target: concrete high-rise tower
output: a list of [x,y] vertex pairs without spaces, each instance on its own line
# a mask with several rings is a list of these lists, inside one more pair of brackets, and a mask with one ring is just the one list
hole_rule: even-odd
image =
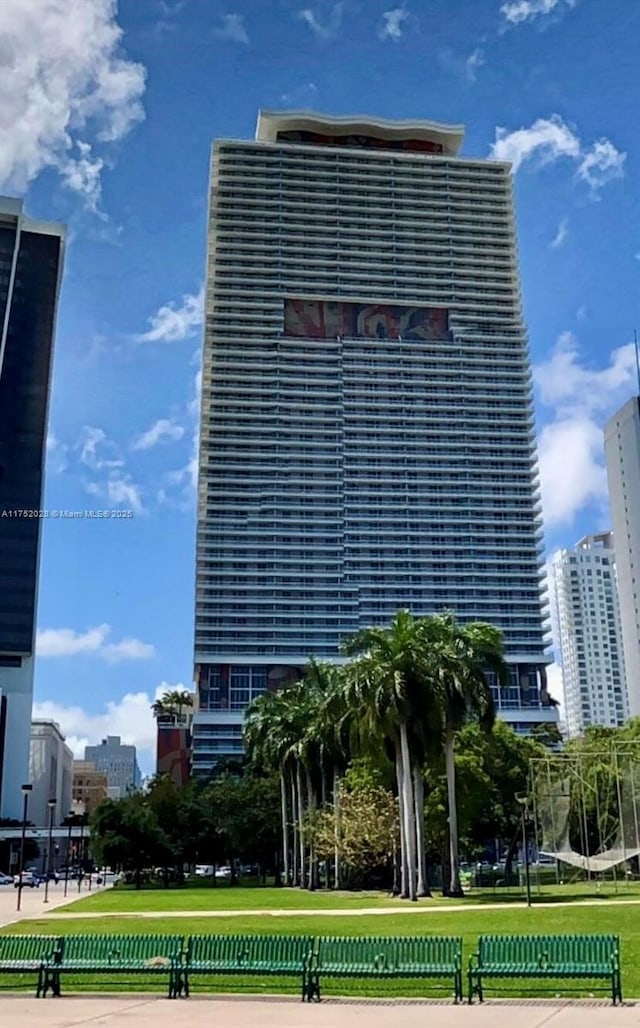
[[640,397],[634,396],[605,425],[605,448],[614,538],[617,576],[630,712],[631,716],[640,716]]
[[581,735],[586,727],[593,725],[621,726],[629,716],[619,606],[614,561],[613,539],[610,532],[584,537],[574,548],[558,551],[552,562],[553,573],[554,625],[559,659],[562,669],[567,729],[570,736]]
[[64,228],[57,224],[35,221],[24,216],[20,200],[0,197],[0,810],[3,817],[22,817],[21,785],[28,780],[33,678],[33,657],[38,575],[45,444],[54,331],[63,260]]
[[243,710],[252,697],[297,676],[310,655],[338,661],[341,637],[363,626],[386,624],[401,606],[423,615],[450,606],[460,618],[492,621],[504,630],[512,679],[496,696],[501,714],[520,730],[557,719],[546,694],[544,626],[540,595],[541,533],[529,359],[521,303],[509,165],[458,156],[464,129],[430,122],[320,116],[306,112],[260,112],[255,141],[219,140],[212,159],[200,450],[196,589],[195,663],[198,699],[193,728],[193,769],[205,774],[219,756],[240,753]]

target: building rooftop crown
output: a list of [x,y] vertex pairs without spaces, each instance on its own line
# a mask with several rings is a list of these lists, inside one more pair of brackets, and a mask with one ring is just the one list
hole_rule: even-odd
[[428,120],[416,119],[393,120],[365,115],[334,115],[317,113],[307,110],[286,111],[260,110],[257,123],[256,136],[257,141],[278,142],[297,142],[302,144],[358,147],[377,149],[396,149],[454,155],[458,153],[464,136],[464,125],[449,125]]

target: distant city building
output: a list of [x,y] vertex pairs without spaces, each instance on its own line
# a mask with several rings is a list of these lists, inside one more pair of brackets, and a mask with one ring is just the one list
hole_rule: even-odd
[[142,778],[137,760],[136,747],[132,745],[122,744],[120,736],[108,736],[98,745],[85,746],[84,759],[93,763],[98,771],[104,772],[107,777],[108,794],[113,798],[122,798],[140,787]]
[[189,780],[191,759],[191,738],[193,715],[193,708],[187,708],[180,712],[163,713],[156,716],[157,728],[156,773],[169,776],[176,786],[184,785]]
[[72,787],[74,808],[79,812],[90,814],[102,802],[108,798],[108,784],[106,772],[97,770],[94,762],[85,760],[73,760],[73,780]]
[[[28,778],[33,682],[33,660],[41,520],[36,513],[42,507],[43,473],[52,351],[64,248],[64,230],[61,225],[31,220],[23,214],[21,200],[0,197],[0,817],[22,817],[21,786]],[[18,511],[35,511],[37,516],[21,517]]]
[[503,629],[510,675],[504,686],[493,682],[498,714],[521,732],[558,721],[546,688],[545,625],[541,601],[541,511],[536,482],[535,432],[526,331],[522,314],[510,165],[459,155],[464,128],[424,121],[260,111],[255,140],[218,139],[212,154],[199,471],[194,659],[198,696],[193,729],[193,770],[205,776],[220,758],[241,755],[244,710],[253,697],[300,677],[310,655],[339,662],[341,638],[365,626],[388,624],[399,607],[421,615],[452,607],[463,622],[482,618]]
[[53,720],[35,719],[31,722],[30,755],[28,780],[33,787],[28,804],[28,819],[38,827],[47,826],[49,822],[49,813],[48,800],[56,799],[53,824],[59,826],[72,808],[73,753],[66,742],[58,724]]
[[605,425],[605,448],[611,510],[615,543],[615,553],[630,716],[640,716],[640,397],[636,396],[630,399]]
[[560,550],[552,560],[552,576],[554,611],[554,628],[557,656],[562,669],[565,703],[564,715],[569,736],[581,735],[590,725],[618,726],[623,724],[629,715],[619,604],[616,582],[613,541],[611,532],[583,537],[574,548]]

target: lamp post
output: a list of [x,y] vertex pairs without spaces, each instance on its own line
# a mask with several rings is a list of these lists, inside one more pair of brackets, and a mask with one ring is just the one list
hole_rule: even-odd
[[52,839],[52,834],[54,813],[56,805],[56,798],[51,798],[48,802],[49,815],[47,859],[46,870],[44,903],[48,903],[48,890],[51,871]]
[[527,906],[532,907],[529,864],[527,842],[527,833],[526,826],[528,817],[529,805],[529,797],[523,793],[517,793],[515,798],[521,806],[522,818],[522,844],[525,875],[525,881]]
[[67,855],[65,870],[64,896],[66,897],[68,889],[69,866],[71,843],[71,837],[73,824],[75,819],[75,815],[73,811],[70,811],[68,815],[68,822]]
[[78,891],[80,894],[83,875],[83,844],[84,822],[84,815],[80,815],[80,832],[79,855],[78,887]]
[[33,787],[31,784],[22,784],[21,789],[23,796],[23,814],[19,866],[19,874],[17,904],[17,911],[21,910],[21,899],[23,884],[24,862],[25,844],[28,804],[28,799]]

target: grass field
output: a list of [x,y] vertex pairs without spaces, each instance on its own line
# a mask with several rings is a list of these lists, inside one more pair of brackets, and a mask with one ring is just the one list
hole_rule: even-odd
[[[378,891],[349,892],[319,891],[311,893],[292,888],[233,887],[219,885],[212,887],[131,890],[117,887],[82,899],[68,906],[59,908],[55,916],[63,917],[70,912],[126,912],[226,911],[289,909],[344,909],[345,913],[362,908],[397,907],[399,911],[407,908],[407,901],[394,898],[387,893]],[[612,883],[604,883],[600,888],[594,883],[545,886],[539,891],[532,885],[533,902],[569,902],[581,899],[598,898],[616,900],[636,898],[640,900],[640,883],[619,885],[617,891]],[[512,887],[508,890],[500,889],[473,890],[462,900],[445,899],[435,892],[432,898],[419,901],[419,905],[449,907],[454,904],[501,903],[523,903],[524,895],[520,889]]]
[[[2,931],[38,933],[108,933],[247,934],[372,935],[453,934],[462,936],[464,945],[464,967],[481,933],[615,933],[621,938],[624,995],[628,998],[640,997],[640,908],[636,905],[604,905],[600,906],[567,906],[554,908],[451,911],[437,909],[427,914],[390,913],[383,916],[350,914],[348,909],[340,916],[323,916],[322,911],[308,916],[283,915],[279,916],[201,917],[195,916],[177,919],[139,918],[133,910],[128,916],[80,920],[65,916],[65,909],[42,920],[30,920]],[[327,995],[371,995],[394,996],[441,995],[431,982],[392,981],[386,982],[328,981],[325,991]],[[507,996],[582,996],[599,995],[603,982],[592,987],[587,983],[534,983],[516,982],[504,988],[501,983],[487,994]],[[298,992],[299,981],[226,978],[221,977],[205,982],[207,991],[262,992]],[[163,989],[159,982],[147,983],[141,978],[112,981],[87,976],[77,981],[67,979],[66,990]],[[130,898],[135,894],[122,893],[120,902]],[[11,979],[0,979],[0,985],[7,987]],[[82,901],[83,908],[88,909],[92,900]],[[31,987],[33,981],[23,979],[22,984]]]

